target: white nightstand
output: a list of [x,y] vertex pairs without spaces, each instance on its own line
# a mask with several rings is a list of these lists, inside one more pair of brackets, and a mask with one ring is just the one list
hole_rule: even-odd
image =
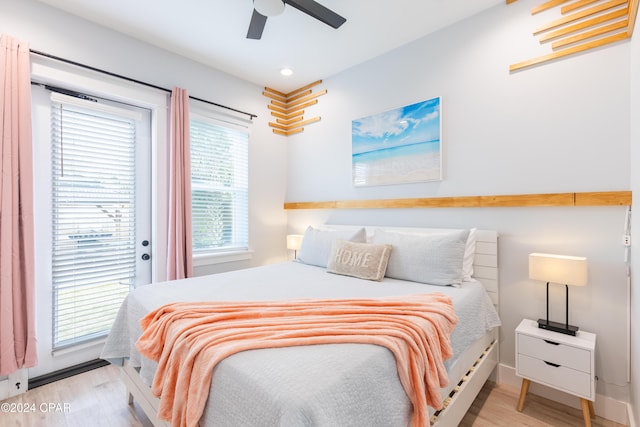
[[523,378],[518,407],[518,411],[522,411],[531,381],[564,391],[580,398],[585,423],[586,427],[591,427],[591,418],[596,418],[592,403],[595,399],[595,347],[596,335],[588,332],[578,331],[576,336],[567,335],[538,328],[537,321],[524,319],[516,329],[516,375]]

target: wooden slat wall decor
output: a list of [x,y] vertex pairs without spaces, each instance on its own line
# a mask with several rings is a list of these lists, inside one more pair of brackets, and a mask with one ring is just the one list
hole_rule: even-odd
[[[548,0],[530,10],[532,15],[559,7],[561,18],[553,20],[546,24],[534,30],[533,34],[538,37],[541,44],[550,43],[552,53],[510,65],[511,72],[570,55],[607,45],[616,42],[628,39],[632,36],[640,0]],[[517,0],[506,0],[507,4],[513,3]]]
[[287,136],[302,132],[305,126],[315,122],[320,121],[321,117],[314,117],[310,119],[304,120],[305,109],[318,103],[317,98],[327,93],[327,90],[314,93],[311,88],[322,83],[322,79],[285,94],[266,86],[263,95],[272,99],[268,107],[271,111],[271,115],[276,118],[276,122],[269,122],[269,125],[273,128],[273,132],[282,135]]
[[284,202],[284,210],[319,209],[371,209],[382,208],[386,209],[397,208],[470,208],[493,207],[520,207],[597,206],[632,206],[632,191],[612,191],[610,192],[585,192],[538,194],[503,195],[487,196],[472,196],[428,198],[387,199],[375,200],[357,200],[314,202]]

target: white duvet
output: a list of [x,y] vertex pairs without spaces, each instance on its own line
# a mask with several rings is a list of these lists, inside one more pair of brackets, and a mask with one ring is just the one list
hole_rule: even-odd
[[[398,378],[394,357],[387,348],[366,344],[332,344],[246,351],[227,358],[216,367],[206,409],[200,425],[215,426],[406,426],[411,418],[411,405]],[[314,298],[372,298],[438,291],[451,296],[459,322],[451,337],[455,356],[445,363],[449,369],[465,349],[490,330],[501,324],[490,299],[479,282],[464,282],[460,288],[428,285],[385,278],[381,283],[327,273],[324,268],[293,262],[144,286],[130,293],[122,305],[101,357],[119,365],[127,358],[132,365],[141,368],[140,373],[147,384],[151,383],[155,369],[153,362],[140,356],[135,347],[135,341],[141,332],[139,319],[155,308],[170,302],[214,300],[219,301],[236,301]]]

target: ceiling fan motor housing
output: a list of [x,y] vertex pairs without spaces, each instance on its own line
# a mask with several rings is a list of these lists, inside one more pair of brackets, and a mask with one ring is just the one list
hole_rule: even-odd
[[264,16],[269,17],[280,15],[284,11],[285,5],[282,0],[254,0],[254,9],[259,13]]

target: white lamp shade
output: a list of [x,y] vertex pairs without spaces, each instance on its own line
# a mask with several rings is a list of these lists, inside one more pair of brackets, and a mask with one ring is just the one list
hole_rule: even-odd
[[587,282],[587,259],[582,257],[537,253],[533,253],[529,255],[529,278],[535,280],[577,286],[584,286]]
[[287,235],[286,239],[287,243],[287,249],[292,250],[299,250],[304,236],[302,235]]

